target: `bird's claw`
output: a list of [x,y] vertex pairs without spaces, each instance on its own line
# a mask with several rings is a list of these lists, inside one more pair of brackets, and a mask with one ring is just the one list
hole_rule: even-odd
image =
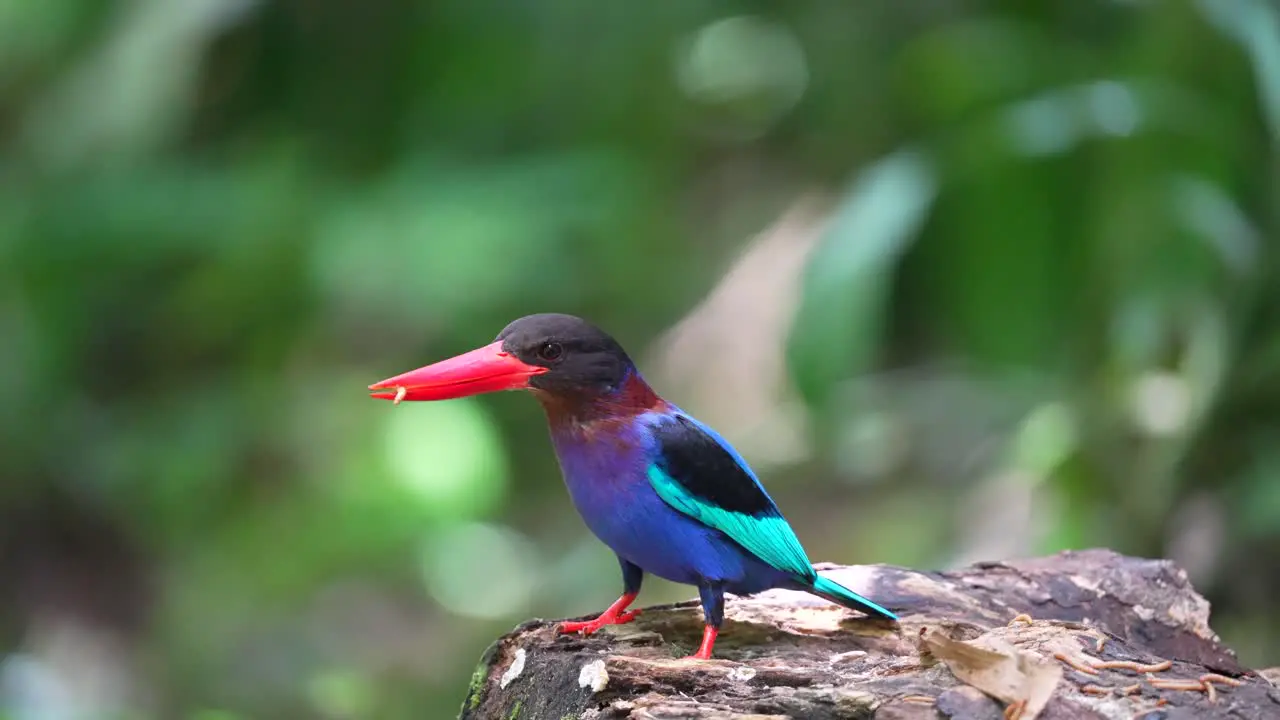
[[630,622],[642,612],[639,608],[618,614],[612,615],[607,613],[589,621],[567,621],[560,624],[558,630],[560,634],[578,633],[584,635],[591,635],[605,626],[623,624]]
[[680,660],[704,661],[708,661],[712,659],[711,648],[707,647],[701,647],[694,653],[680,658]]

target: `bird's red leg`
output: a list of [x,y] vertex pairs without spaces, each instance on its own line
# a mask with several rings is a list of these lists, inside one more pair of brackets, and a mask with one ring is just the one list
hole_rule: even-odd
[[629,605],[634,601],[639,593],[625,593],[598,617],[589,621],[570,621],[561,623],[558,630],[562,634],[573,633],[592,634],[607,625],[616,624],[623,624],[631,621],[642,612],[638,609],[624,612]]
[[682,659],[690,659],[707,660],[711,659],[712,650],[718,634],[718,629],[708,623],[704,628],[703,638],[700,646],[695,654],[688,656]]
[[682,659],[711,660],[712,650],[718,635],[719,628],[723,621],[724,613],[724,591],[722,585],[710,583],[699,585],[699,593],[705,620],[703,637],[700,645],[696,653]]

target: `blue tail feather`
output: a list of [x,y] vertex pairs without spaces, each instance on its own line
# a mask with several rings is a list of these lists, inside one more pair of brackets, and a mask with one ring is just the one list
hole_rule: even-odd
[[810,592],[842,606],[887,619],[896,621],[898,619],[895,614],[866,598],[827,578],[819,575],[812,582]]

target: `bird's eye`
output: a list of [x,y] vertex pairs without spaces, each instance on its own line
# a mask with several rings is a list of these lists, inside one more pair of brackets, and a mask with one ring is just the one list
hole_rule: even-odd
[[558,360],[563,354],[563,347],[557,343],[543,343],[537,350],[537,356],[542,360],[550,362]]

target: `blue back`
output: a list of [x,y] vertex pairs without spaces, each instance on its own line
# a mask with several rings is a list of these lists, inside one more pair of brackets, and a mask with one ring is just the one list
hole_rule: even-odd
[[654,443],[654,460],[647,470],[649,483],[661,498],[673,508],[726,535],[761,561],[803,582],[811,580],[816,574],[796,535],[747,463],[726,440],[713,430],[685,413],[674,408],[669,412],[646,415]]

